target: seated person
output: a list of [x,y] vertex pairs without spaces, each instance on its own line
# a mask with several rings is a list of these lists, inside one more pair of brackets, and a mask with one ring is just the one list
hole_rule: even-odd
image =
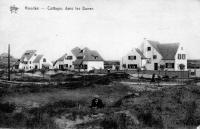
[[104,105],[102,101],[99,97],[98,95],[95,95],[93,100],[92,101],[90,108],[95,108],[96,109],[105,107],[104,106]]

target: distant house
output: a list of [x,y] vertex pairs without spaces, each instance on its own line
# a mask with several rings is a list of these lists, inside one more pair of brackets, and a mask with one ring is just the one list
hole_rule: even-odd
[[112,60],[108,61],[104,61],[104,69],[117,70],[121,69],[120,68],[120,61],[116,60]]
[[161,43],[157,41],[154,41],[145,39],[141,46],[141,50],[144,55],[147,59],[146,66],[145,64],[146,69],[151,70],[158,70],[163,66],[165,70],[176,70],[174,71],[182,70],[180,65],[185,66],[183,70],[187,70],[187,54],[184,47],[179,43]]
[[[52,63],[46,59],[43,55],[38,55],[36,52],[38,51],[34,50],[27,50],[22,56],[15,64],[15,67],[13,68],[18,69],[22,69],[26,71],[34,69],[41,69],[42,67],[43,66],[49,68],[52,68]],[[47,66],[48,64],[48,67]]]
[[200,60],[196,59],[191,59],[187,60],[187,68],[190,72],[192,77],[193,76],[196,77],[200,77]]
[[104,69],[104,61],[100,54],[96,51],[95,50],[91,50],[87,48],[85,48],[81,49],[77,47],[73,49],[73,53],[75,54],[76,58],[76,59],[73,64],[74,65],[74,69],[77,70],[84,70],[89,71],[95,69]]
[[128,53],[124,56],[122,57],[121,64],[121,69],[131,69],[129,70],[133,69],[142,68],[144,67],[146,63],[146,59],[147,59],[143,54],[138,48],[135,48],[133,49]]
[[35,59],[33,61],[34,69],[40,69],[44,68],[51,69],[53,68],[53,66],[52,62],[47,59],[44,55],[37,55]]

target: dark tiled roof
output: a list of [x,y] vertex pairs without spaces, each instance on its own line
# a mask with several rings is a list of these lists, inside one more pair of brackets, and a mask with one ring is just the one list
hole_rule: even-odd
[[43,56],[44,55],[36,55],[38,56],[34,59],[33,63],[39,63]]
[[20,60],[23,61],[24,61],[25,57],[28,61],[36,52],[36,50],[27,50],[22,56]]
[[88,51],[85,55],[84,61],[105,61],[103,59],[98,52],[94,50],[89,50],[91,51]]
[[142,59],[146,59],[146,58],[142,52],[141,53],[140,49],[137,48],[135,49],[141,57]]
[[73,64],[76,65],[81,65],[83,61],[83,59],[78,59],[74,61]]
[[74,63],[75,64],[80,64],[84,61],[105,61],[103,59],[97,51],[88,49],[89,48],[83,48],[85,49],[81,49],[78,54],[77,52],[76,55],[77,53],[77,57],[83,57],[83,59],[76,59]]
[[148,40],[149,43],[160,53],[163,58],[161,59],[166,60],[174,60],[175,58],[175,56],[179,47],[180,44],[178,43],[164,43],[162,44],[156,41],[154,41]]

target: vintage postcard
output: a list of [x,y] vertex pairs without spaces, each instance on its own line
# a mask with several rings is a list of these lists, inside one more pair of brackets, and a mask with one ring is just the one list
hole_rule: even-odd
[[0,129],[111,129],[200,129],[200,0],[0,0]]

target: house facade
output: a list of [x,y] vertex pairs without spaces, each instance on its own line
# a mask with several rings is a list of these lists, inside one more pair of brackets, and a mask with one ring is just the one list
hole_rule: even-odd
[[74,55],[72,54],[66,54],[68,53],[65,54],[55,61],[57,62],[54,63],[54,68],[56,69],[65,70],[69,69],[67,70],[73,70],[74,69],[73,65],[73,61],[76,59]]
[[35,69],[43,69],[41,68],[53,69],[53,65],[51,61],[47,59],[44,55],[37,55],[33,62],[34,68]]
[[72,52],[74,51],[69,51],[71,52],[66,53],[61,57],[57,60],[56,61],[54,64],[54,68],[56,69],[65,70],[74,70],[74,66],[73,63],[76,59],[76,57],[74,53]]
[[135,48],[133,49],[128,53],[124,56],[123,56],[120,65],[121,63],[121,68],[122,70],[127,69],[132,70],[130,69],[134,69],[143,68],[145,66],[146,62],[146,58],[143,54],[138,48]]
[[[183,70],[187,70],[187,54],[183,46],[179,43],[161,43],[157,41],[147,40],[145,39],[141,46],[141,50],[144,55],[147,59],[145,67],[149,70],[159,70],[163,68],[165,70],[176,71]],[[185,67],[182,70],[181,65]]]

